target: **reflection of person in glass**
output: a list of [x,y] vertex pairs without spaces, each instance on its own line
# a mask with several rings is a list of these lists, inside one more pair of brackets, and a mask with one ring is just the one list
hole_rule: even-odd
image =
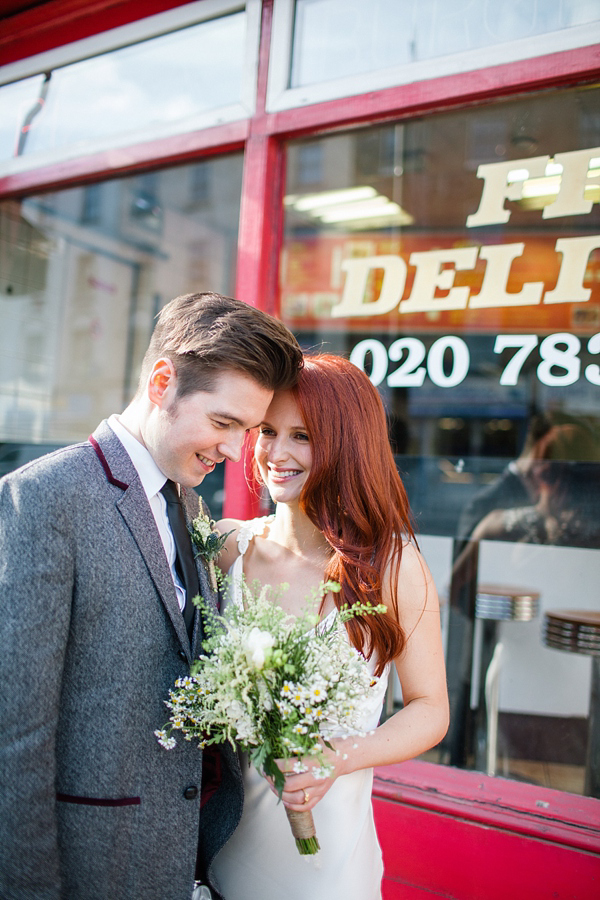
[[526,506],[537,501],[535,483],[530,475],[535,460],[541,458],[543,441],[553,425],[548,416],[536,413],[530,420],[523,448],[517,459],[511,460],[502,473],[493,483],[478,491],[461,512],[458,527],[458,539],[469,539],[474,529],[484,518],[489,513],[495,510]]
[[600,547],[600,522],[598,518],[600,491],[599,442],[593,428],[588,422],[564,416],[555,416],[549,427],[534,444],[519,472],[520,477],[531,498],[528,502],[509,506],[505,503],[487,512],[473,528],[469,536],[470,540],[477,541],[481,539],[589,547]]
[[[296,389],[276,393],[260,429],[254,454],[259,473],[276,505],[275,516],[246,523],[227,519],[218,526],[223,532],[232,530],[220,562],[235,577],[243,573],[250,582],[273,583],[288,582],[293,586],[279,601],[290,615],[300,615],[307,595],[325,576],[341,583],[341,594],[327,594],[320,610],[322,619],[332,617],[341,603],[384,602],[388,613],[349,621],[348,640],[366,655],[371,672],[380,676],[360,707],[363,734],[347,739],[331,737],[332,749],[323,750],[335,773],[329,778],[321,778],[315,760],[304,758],[305,771],[287,775],[282,801],[292,811],[312,810],[321,847],[316,867],[298,854],[277,798],[257,770],[244,765],[245,803],[241,825],[216,859],[216,874],[226,900],[306,900],[379,900],[381,894],[382,858],[375,831],[371,803],[373,766],[400,762],[422,753],[442,739],[447,727],[447,697],[437,593],[427,567],[415,545],[406,495],[392,458],[382,400],[366,375],[344,358],[326,355],[307,359]],[[402,687],[404,708],[378,727],[390,665],[394,664]]]

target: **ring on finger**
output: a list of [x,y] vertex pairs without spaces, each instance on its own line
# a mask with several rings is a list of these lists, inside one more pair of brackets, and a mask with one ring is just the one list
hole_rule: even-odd
[[303,803],[305,804],[309,802],[310,797],[309,793],[305,790],[303,790],[304,800],[303,798]]

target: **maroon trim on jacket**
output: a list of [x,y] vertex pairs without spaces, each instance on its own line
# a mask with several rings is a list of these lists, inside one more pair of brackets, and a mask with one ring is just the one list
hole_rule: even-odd
[[92,446],[103,468],[107,478],[110,483],[124,490],[128,489],[129,485],[117,479],[113,476],[108,463],[102,450],[95,438],[91,434],[88,439]]
[[141,797],[117,798],[92,798],[61,793],[57,791],[56,799],[62,802],[86,805],[108,807],[117,807],[135,805],[141,805]]
[[201,809],[218,790],[222,781],[222,769],[221,756],[219,751],[216,747],[212,746],[203,750],[202,759]]

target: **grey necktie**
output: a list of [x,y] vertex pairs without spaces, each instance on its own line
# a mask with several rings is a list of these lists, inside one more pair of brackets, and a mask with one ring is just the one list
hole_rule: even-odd
[[167,512],[169,521],[176,547],[176,556],[175,567],[186,592],[186,599],[183,614],[190,641],[192,642],[194,614],[195,609],[192,600],[199,592],[199,581],[189,533],[186,525],[184,513],[177,487],[173,481],[167,480],[161,491],[167,502]]

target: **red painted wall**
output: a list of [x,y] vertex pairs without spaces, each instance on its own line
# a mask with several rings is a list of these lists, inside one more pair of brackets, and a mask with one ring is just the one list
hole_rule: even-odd
[[384,857],[383,900],[424,900],[427,896],[461,900],[594,900],[600,896],[600,805],[597,800],[474,773],[424,763],[414,762],[377,769],[373,793],[375,821]]

